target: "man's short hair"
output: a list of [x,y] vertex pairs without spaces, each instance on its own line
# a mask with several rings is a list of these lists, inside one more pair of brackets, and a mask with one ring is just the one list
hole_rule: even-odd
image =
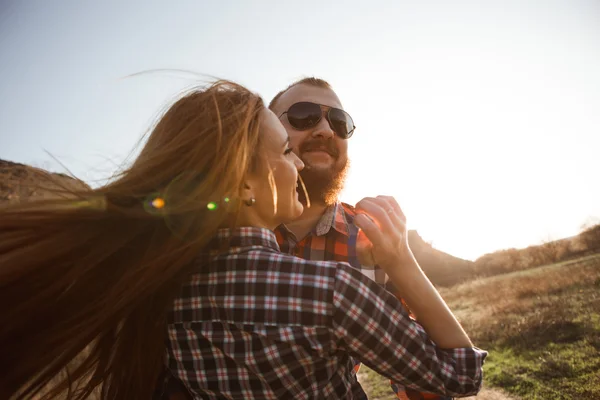
[[315,77],[306,77],[295,82],[291,84],[285,89],[276,94],[269,104],[269,109],[273,110],[276,103],[283,94],[293,87],[302,84],[304,84],[327,89],[332,89],[330,84],[326,81],[322,79]]

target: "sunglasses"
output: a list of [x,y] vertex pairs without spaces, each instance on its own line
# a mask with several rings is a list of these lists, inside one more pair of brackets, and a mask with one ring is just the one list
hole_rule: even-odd
[[325,113],[325,117],[328,122],[331,129],[342,139],[349,139],[352,135],[356,127],[352,119],[348,113],[341,109],[325,106],[316,103],[308,102],[299,102],[294,104],[286,111],[281,114],[279,118],[286,114],[290,125],[297,130],[306,130],[315,127],[321,120],[323,116],[323,112],[322,107],[329,107]]

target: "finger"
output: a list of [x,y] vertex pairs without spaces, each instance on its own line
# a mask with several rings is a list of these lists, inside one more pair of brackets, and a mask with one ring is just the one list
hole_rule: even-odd
[[403,219],[403,214],[397,202],[392,198],[388,196],[379,196],[372,200],[385,210],[387,216],[391,224],[390,228],[384,231],[394,239],[401,240],[405,240],[407,233],[407,227],[405,219]]
[[403,214],[399,215],[395,210],[400,208],[397,203],[393,204],[382,196],[377,197],[379,198],[365,198],[358,203],[356,208],[365,212],[370,216],[375,218],[381,229],[388,233],[400,238],[406,234],[406,221],[402,218]]
[[355,207],[357,210],[367,214],[370,217],[374,219],[376,223],[382,230],[387,231],[394,229],[394,225],[386,211],[385,207],[386,207],[385,203],[380,200],[373,198],[368,197],[361,200]]
[[357,214],[354,219],[354,223],[363,231],[369,241],[375,246],[380,246],[383,242],[383,234],[382,232],[374,221],[370,219],[367,215],[363,214]]
[[398,204],[392,197],[386,196],[378,196],[377,200],[381,202],[394,226],[404,232],[406,229],[406,219],[400,208]]
[[393,197],[387,196],[378,196],[377,199],[383,202],[385,202],[387,209],[388,216],[391,220],[395,227],[400,233],[400,235],[406,235],[407,231],[407,227],[406,218],[399,205]]
[[377,199],[381,199],[385,201],[389,205],[389,209],[395,210],[394,211],[394,213],[399,217],[406,223],[406,217],[400,206],[396,200],[393,196],[385,196],[379,195],[381,196],[377,196]]

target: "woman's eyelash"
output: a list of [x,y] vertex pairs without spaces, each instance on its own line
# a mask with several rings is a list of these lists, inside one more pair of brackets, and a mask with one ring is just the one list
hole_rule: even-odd
[[284,154],[287,155],[291,153],[293,151],[291,150],[293,149],[289,148],[285,150]]

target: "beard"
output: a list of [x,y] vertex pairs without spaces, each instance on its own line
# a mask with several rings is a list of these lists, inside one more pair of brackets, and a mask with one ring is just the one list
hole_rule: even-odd
[[[307,193],[312,203],[320,203],[329,206],[334,204],[338,201],[340,192],[343,190],[350,164],[348,159],[341,167],[324,170],[314,169],[307,166],[299,173],[306,187]],[[303,205],[307,205],[306,195],[303,190],[299,190],[299,200]]]
[[[343,190],[350,164],[349,159],[339,160],[339,152],[331,142],[327,143],[318,140],[303,143],[300,147],[300,159],[305,151],[320,149],[327,151],[334,159],[334,165],[330,168],[324,169],[311,167],[304,159],[305,168],[299,173],[303,181],[311,203],[317,203],[329,206],[334,204],[338,201],[340,193]],[[307,205],[306,195],[303,190],[299,190],[299,200],[303,205]]]

